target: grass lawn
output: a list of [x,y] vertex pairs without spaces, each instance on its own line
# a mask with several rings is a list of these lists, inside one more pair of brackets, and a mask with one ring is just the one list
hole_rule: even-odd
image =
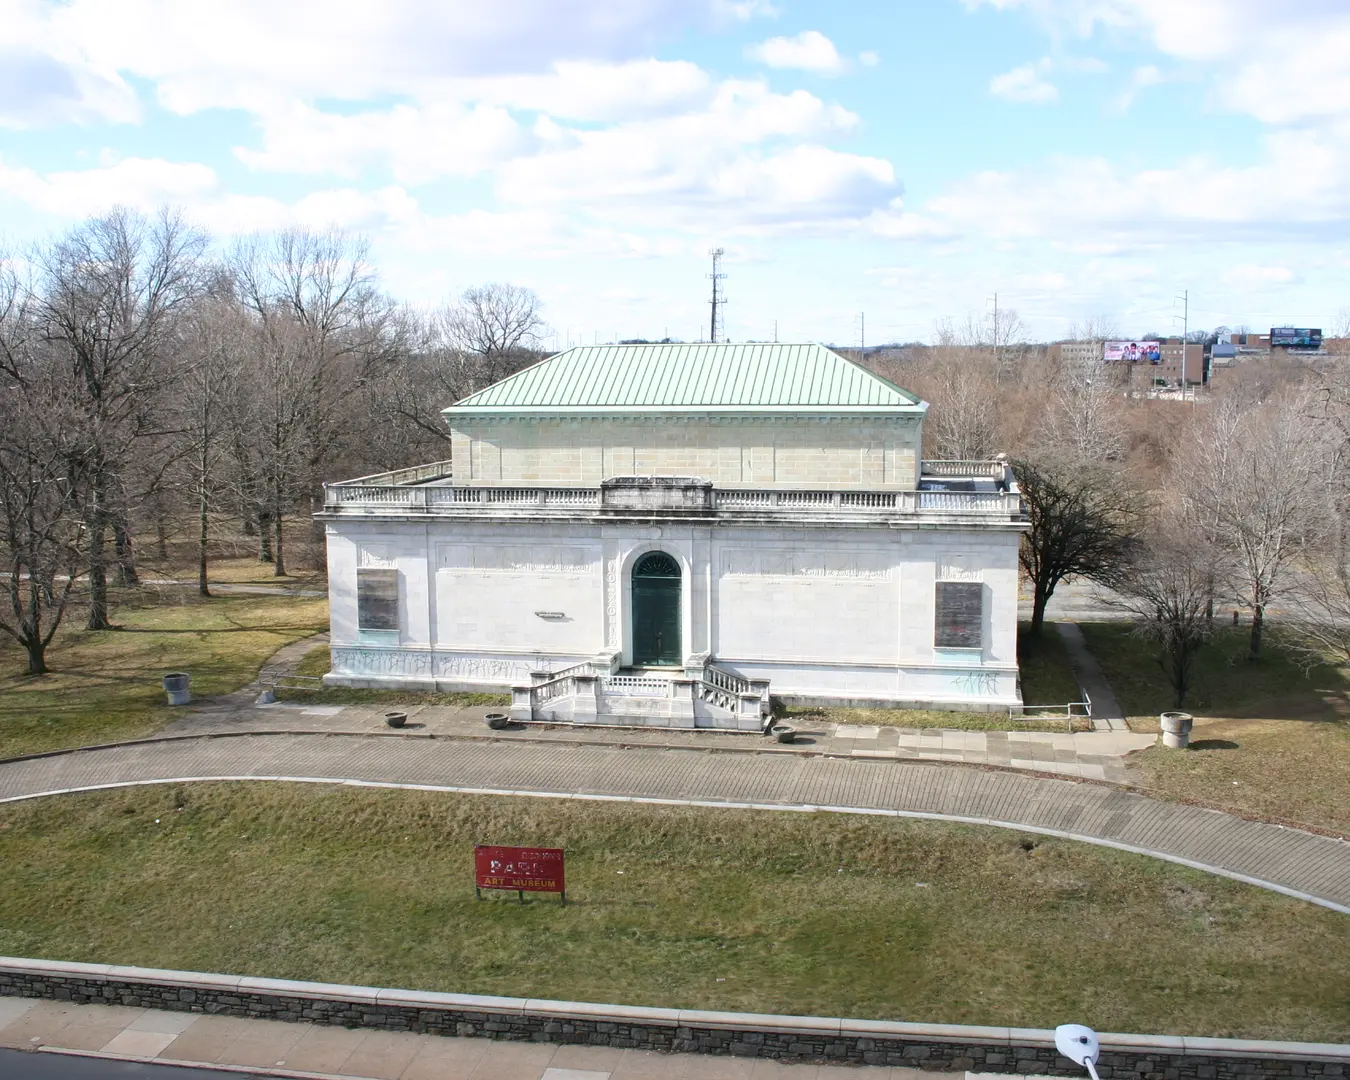
[[[1247,634],[1225,627],[1197,661],[1196,691],[1184,708],[1196,717],[1190,749],[1179,752],[1156,747],[1130,757],[1143,787],[1151,793],[1226,807],[1249,815],[1314,826],[1350,835],[1350,685],[1343,670],[1325,665],[1307,673],[1271,643],[1260,664],[1246,662]],[[1171,699],[1149,645],[1129,633],[1128,623],[1083,624],[1084,635],[1136,731],[1157,732],[1159,712],[1171,707]]]
[[[510,693],[441,693],[406,690],[385,690],[336,687],[316,690],[282,688],[277,690],[277,697],[284,701],[313,702],[328,704],[377,704],[475,706],[510,705]],[[311,649],[296,668],[296,675],[317,677],[326,674],[330,668],[330,654],[327,644]]]
[[94,632],[82,630],[83,614],[74,610],[48,651],[49,675],[32,677],[25,674],[24,656],[14,647],[0,648],[0,757],[133,738],[152,732],[181,714],[167,705],[159,679],[167,670],[190,672],[194,695],[205,696],[230,692],[248,683],[268,657],[286,644],[327,628],[326,600],[239,596],[202,599],[185,590],[149,590],[122,594],[111,615],[120,630]]
[[1018,637],[1018,658],[1024,703],[1029,707],[1037,705],[1063,705],[1083,700],[1062,638],[1052,625],[1044,625],[1040,637],[1029,636],[1029,623],[1020,623]]
[[[128,789],[0,806],[0,954],[454,991],[665,1006],[1046,1027],[1071,1017],[1105,1030],[1337,1040],[1350,1028],[1350,996],[1333,972],[1350,967],[1350,918],[1282,896],[1145,857],[995,829],[876,818],[463,796],[302,785],[217,783]],[[477,841],[566,847],[569,904],[538,896],[522,907],[507,893],[474,900],[470,852]]]
[[[913,730],[941,728],[982,731],[1044,731],[1065,732],[1069,730],[1063,717],[1022,719],[1010,718],[1006,710],[995,712],[963,712],[939,710],[913,710],[841,707],[802,707],[787,707],[782,713],[789,722],[814,723],[838,723],[860,725],[881,725]],[[1073,731],[1090,730],[1090,722],[1083,718],[1075,718]]]

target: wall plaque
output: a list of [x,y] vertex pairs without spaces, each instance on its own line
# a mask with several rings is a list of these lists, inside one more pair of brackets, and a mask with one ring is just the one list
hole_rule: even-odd
[[961,648],[978,649],[982,647],[983,610],[983,585],[978,583],[938,581],[936,585],[935,620],[935,648]]

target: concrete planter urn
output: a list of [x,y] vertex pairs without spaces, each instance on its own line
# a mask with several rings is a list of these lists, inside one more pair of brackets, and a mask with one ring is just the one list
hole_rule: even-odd
[[1193,724],[1193,717],[1183,712],[1169,711],[1161,714],[1160,719],[1164,746],[1171,748],[1187,748]]
[[391,728],[403,728],[407,721],[407,712],[387,712],[385,715],[385,722]]
[[190,676],[185,673],[168,673],[163,676],[162,685],[167,694],[169,705],[185,705],[191,702],[190,683]]
[[778,724],[773,726],[771,730],[778,743],[785,744],[789,744],[795,741],[796,733],[796,729],[790,725],[782,724]]
[[506,728],[510,722],[509,715],[505,713],[489,713],[484,716],[485,721],[490,728],[494,730],[502,730]]

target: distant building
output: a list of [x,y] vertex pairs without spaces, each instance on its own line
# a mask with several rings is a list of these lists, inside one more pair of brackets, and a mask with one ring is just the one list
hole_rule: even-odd
[[1049,356],[1054,362],[1082,363],[1103,362],[1103,341],[1066,341],[1053,344],[1049,348]]
[[1162,344],[1160,363],[1151,367],[1152,379],[1162,379],[1168,386],[1182,387],[1183,383],[1183,363],[1185,386],[1202,386],[1206,381],[1205,349],[1202,344],[1182,344],[1180,339],[1169,339]]

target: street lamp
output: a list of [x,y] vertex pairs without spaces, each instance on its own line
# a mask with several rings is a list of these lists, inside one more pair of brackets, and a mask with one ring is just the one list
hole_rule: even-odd
[[1055,1031],[1056,1048],[1060,1054],[1080,1065],[1085,1066],[1092,1080],[1098,1080],[1095,1063],[1099,1055],[1099,1046],[1096,1034],[1088,1027],[1076,1024],[1065,1024],[1057,1027]]

